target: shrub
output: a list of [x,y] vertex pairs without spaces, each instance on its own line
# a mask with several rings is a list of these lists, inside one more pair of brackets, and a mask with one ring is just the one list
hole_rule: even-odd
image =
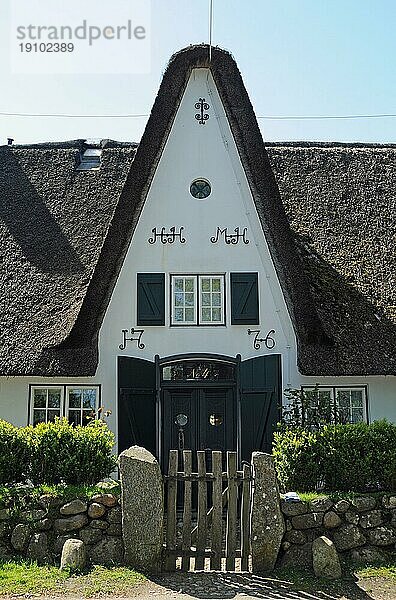
[[300,428],[291,428],[280,426],[274,436],[273,454],[278,475],[283,490],[297,489],[303,491],[311,491],[320,488],[336,491],[351,491],[362,492],[383,489],[393,491],[396,487],[396,426],[384,420],[369,424],[326,425],[316,431],[310,431]]
[[[7,459],[3,460],[4,452],[0,458],[0,482],[9,483],[29,478],[37,485],[42,484],[57,484],[62,482],[66,484],[94,484],[105,477],[109,476],[116,466],[116,457],[111,453],[114,445],[114,436],[103,421],[94,420],[85,426],[74,426],[69,424],[67,420],[57,418],[55,422],[43,423],[18,429],[6,422],[0,422],[0,452],[3,446],[8,448],[13,433],[17,441],[15,457],[10,464],[3,467],[3,462],[7,464]],[[5,423],[4,434],[1,428],[1,423]]]
[[20,481],[26,476],[30,451],[29,446],[23,438],[19,434],[20,429],[5,421],[0,419],[0,484],[16,482]]

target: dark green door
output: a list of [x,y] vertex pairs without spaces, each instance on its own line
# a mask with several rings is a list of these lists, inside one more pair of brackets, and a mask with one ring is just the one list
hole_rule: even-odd
[[149,450],[152,454],[156,455],[156,382],[155,363],[141,359],[126,357],[119,357],[118,362],[118,449],[119,453],[133,445],[139,445]]
[[258,357],[241,362],[240,373],[241,431],[241,459],[250,462],[252,451],[261,451],[271,453],[272,447],[273,433],[280,416],[280,410],[282,398],[281,389],[281,355],[271,355]]
[[162,395],[163,462],[166,466],[170,449],[213,450],[236,450],[237,445],[236,428],[236,403],[234,387],[182,387],[178,388],[163,389]]

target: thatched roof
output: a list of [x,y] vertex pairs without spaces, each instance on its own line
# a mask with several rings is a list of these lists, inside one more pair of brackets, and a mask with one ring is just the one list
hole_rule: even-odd
[[[207,66],[207,46],[194,46],[174,55],[167,69],[140,145],[104,141],[100,170],[76,171],[84,141],[0,148],[0,287],[0,373],[7,375],[94,375],[98,361],[97,344],[98,332],[154,172],[192,67]],[[315,375],[396,374],[395,337],[396,330],[395,255],[395,166],[396,146],[329,144],[268,144],[265,150],[252,108],[234,60],[227,52],[213,49],[211,69],[221,95],[242,160],[298,339],[298,361],[301,372]]]

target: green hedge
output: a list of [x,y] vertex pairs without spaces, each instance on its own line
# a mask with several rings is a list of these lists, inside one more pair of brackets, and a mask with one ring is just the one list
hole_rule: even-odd
[[69,424],[66,419],[57,419],[54,422],[19,428],[0,420],[0,484],[6,484],[30,479],[35,484],[94,484],[105,477],[109,476],[116,466],[116,459],[112,452],[114,444],[114,436],[103,421],[93,421],[86,426],[74,426]]
[[327,425],[317,431],[308,431],[301,428],[288,428],[281,425],[274,436],[273,454],[280,484],[284,491],[291,490],[312,491],[323,485],[325,490],[362,492],[381,489],[396,490],[396,426],[384,420],[375,422],[369,425],[364,423],[343,425]]

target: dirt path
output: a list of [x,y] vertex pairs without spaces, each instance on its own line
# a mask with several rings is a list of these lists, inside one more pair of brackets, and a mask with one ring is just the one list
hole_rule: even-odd
[[309,584],[309,590],[285,580],[262,577],[255,575],[223,573],[201,573],[189,574],[175,573],[155,578],[140,586],[128,598],[135,597],[139,600],[174,600],[188,600],[201,599],[226,600],[230,599],[241,600],[253,600],[257,599],[268,600],[396,600],[396,581],[379,578],[372,578],[357,582],[352,579],[346,579],[335,583],[318,585],[314,588]]
[[[173,573],[152,578],[143,583],[129,587],[124,585],[110,594],[103,592],[95,595],[96,598],[118,600],[227,600],[340,600],[396,600],[396,580],[382,578],[368,578],[356,582],[352,577],[329,583],[315,580],[312,576],[298,584],[291,582],[289,578],[282,578],[275,574],[273,578],[250,574],[226,573]],[[86,598],[85,590],[68,580],[62,591],[62,595],[44,596],[30,594],[14,597],[0,597],[4,600],[14,600],[24,598],[38,598],[42,600],[68,600]]]

